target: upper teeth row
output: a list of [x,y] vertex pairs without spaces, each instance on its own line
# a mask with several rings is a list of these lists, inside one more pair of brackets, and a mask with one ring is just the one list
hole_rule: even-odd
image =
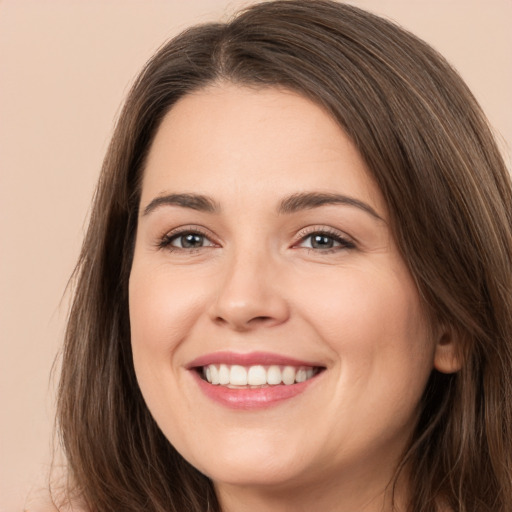
[[238,365],[228,365],[224,364],[216,365],[213,364],[203,367],[203,375],[208,382],[212,384],[243,386],[248,385],[278,385],[282,383],[288,385],[306,381],[315,375],[315,369],[311,367],[302,367],[272,365],[267,367],[260,365],[246,367]]

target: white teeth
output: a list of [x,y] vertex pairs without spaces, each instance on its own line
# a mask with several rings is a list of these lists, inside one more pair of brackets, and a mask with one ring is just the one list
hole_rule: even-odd
[[230,373],[229,369],[227,365],[221,364],[219,368],[219,384],[222,385],[226,385],[230,383]]
[[262,385],[267,384],[267,376],[266,371],[264,367],[259,365],[257,366],[251,366],[248,371],[247,382],[250,385]]
[[[216,385],[220,383],[219,370],[216,365],[210,365],[208,368],[210,369],[211,381],[208,382],[212,382],[211,383]],[[208,374],[206,374],[206,377],[208,381]]]
[[274,365],[269,367],[267,371],[267,383],[270,385],[277,385],[281,383],[282,379],[282,375],[279,366]]
[[247,385],[247,370],[242,366],[236,365],[232,365],[230,372],[230,384],[235,385],[243,386]]
[[272,365],[267,367],[261,365],[257,365],[246,367],[240,365],[212,364],[207,366],[203,367],[203,377],[210,383],[215,385],[232,386],[256,386],[277,385],[281,384],[288,385],[304,382],[316,375],[317,369],[310,367],[301,367]]
[[300,368],[296,373],[295,380],[297,382],[304,382],[306,379],[307,381],[307,372],[304,368]]
[[295,376],[296,372],[295,368],[290,366],[287,366],[283,369],[282,374],[282,379],[284,384],[286,385],[290,385],[294,383],[295,381]]

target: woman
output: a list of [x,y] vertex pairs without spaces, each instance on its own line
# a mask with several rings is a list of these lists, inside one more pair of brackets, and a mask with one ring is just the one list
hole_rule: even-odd
[[130,93],[107,154],[77,272],[77,289],[67,331],[59,398],[59,425],[69,464],[68,500],[77,500],[85,510],[182,511],[301,510],[508,511],[512,502],[512,192],[510,179],[480,109],[459,77],[440,56],[417,38],[386,21],[351,6],[325,1],[291,1],[256,4],[228,23],[193,27],[164,46],[146,66]]

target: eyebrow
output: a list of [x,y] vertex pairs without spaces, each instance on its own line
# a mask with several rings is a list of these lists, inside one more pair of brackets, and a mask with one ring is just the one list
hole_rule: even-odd
[[178,194],[171,194],[155,197],[146,207],[143,212],[144,217],[159,207],[166,205],[171,206],[178,206],[208,213],[218,213],[220,208],[215,201],[207,196],[189,193],[182,193]]
[[297,193],[283,200],[280,204],[278,211],[281,214],[288,214],[307,209],[312,209],[326,205],[345,205],[355,207],[360,209],[377,219],[383,221],[383,218],[368,204],[360,200],[348,196],[332,193],[325,193],[309,192],[307,193]]
[[[358,208],[379,220],[383,221],[383,218],[368,204],[360,200],[348,196],[332,193],[308,192],[294,194],[282,200],[277,209],[278,214],[291,214],[299,211],[316,208],[327,205],[344,205]],[[180,193],[178,194],[169,194],[157,197],[150,202],[144,210],[142,215],[145,216],[161,206],[178,206],[208,213],[220,213],[220,207],[213,199],[207,196],[193,193]]]

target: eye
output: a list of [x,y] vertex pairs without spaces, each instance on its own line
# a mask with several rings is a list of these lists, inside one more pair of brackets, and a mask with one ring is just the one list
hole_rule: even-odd
[[166,248],[170,250],[192,250],[215,245],[207,236],[197,231],[180,231],[182,232],[166,234],[159,244],[160,248]]
[[329,252],[338,250],[355,248],[355,244],[337,233],[333,233],[326,231],[314,231],[302,237],[298,245],[298,247],[321,251]]

